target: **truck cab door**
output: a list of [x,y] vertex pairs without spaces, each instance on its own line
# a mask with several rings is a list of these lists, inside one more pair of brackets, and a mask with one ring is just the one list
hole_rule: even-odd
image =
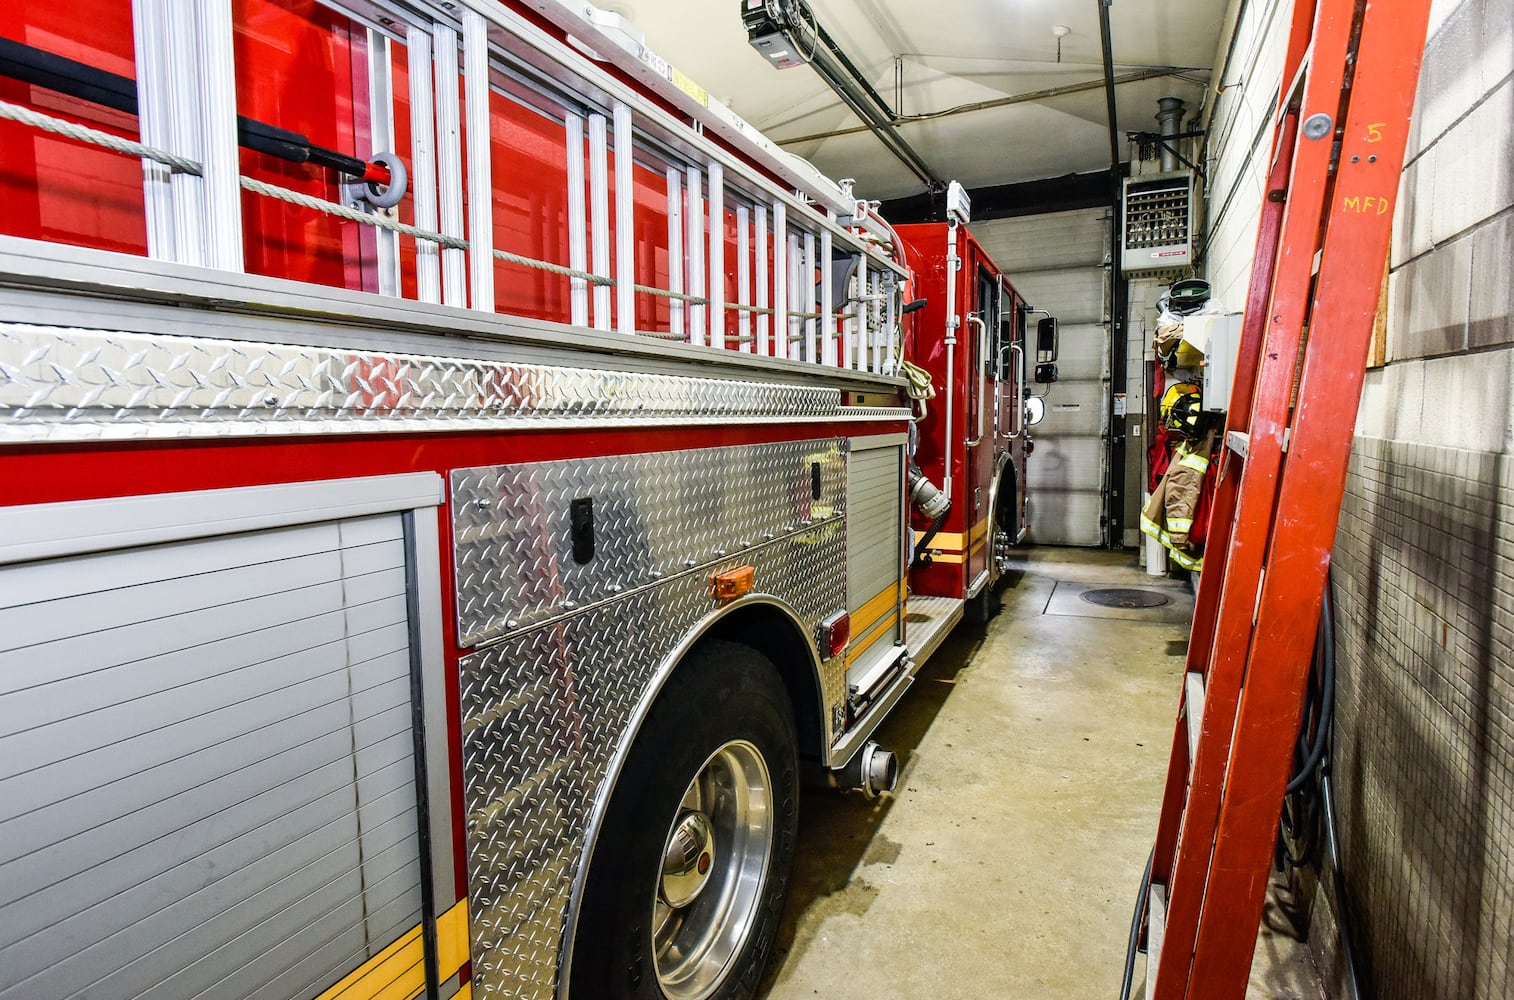
[[997,389],[998,361],[995,347],[999,323],[999,282],[997,277],[978,261],[974,252],[970,259],[974,281],[969,285],[971,300],[967,304],[974,321],[969,324],[972,334],[970,383],[976,389],[968,413],[970,512],[964,520],[967,528],[964,540],[965,584],[969,591],[980,582],[988,569],[992,546],[988,540],[994,480],[1001,451],[999,400]]

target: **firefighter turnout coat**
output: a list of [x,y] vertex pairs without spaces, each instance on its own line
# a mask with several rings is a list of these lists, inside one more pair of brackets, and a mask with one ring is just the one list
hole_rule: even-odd
[[1195,570],[1202,569],[1202,546],[1191,543],[1190,536],[1209,466],[1216,433],[1211,430],[1196,440],[1181,442],[1175,451],[1170,466],[1142,511],[1141,530],[1161,542],[1178,565]]

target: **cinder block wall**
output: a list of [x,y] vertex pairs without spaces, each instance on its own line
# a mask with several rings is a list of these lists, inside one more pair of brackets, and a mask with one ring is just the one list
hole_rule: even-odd
[[1337,781],[1349,902],[1380,999],[1508,997],[1514,960],[1514,558],[1514,321],[1514,0],[1435,2],[1396,218],[1390,269],[1386,364],[1368,374],[1335,554],[1338,633]]
[[[1339,662],[1336,773],[1350,909],[1379,1000],[1510,996],[1514,951],[1514,335],[1514,0],[1437,0],[1434,5],[1391,252],[1385,360],[1367,376],[1335,554]],[[1250,265],[1238,263],[1240,245],[1250,254],[1266,144],[1247,141],[1255,103],[1276,92],[1280,68],[1266,38],[1279,42],[1288,25],[1289,2],[1247,3],[1229,81],[1250,68],[1243,94],[1221,94],[1215,122],[1233,124],[1215,149],[1211,272],[1217,291],[1240,300]],[[1327,970],[1333,963],[1333,922],[1325,911],[1317,944]]]

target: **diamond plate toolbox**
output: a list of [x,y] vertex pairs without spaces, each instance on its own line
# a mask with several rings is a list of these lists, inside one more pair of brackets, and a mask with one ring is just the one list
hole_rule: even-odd
[[[590,826],[612,793],[610,765],[679,645],[718,610],[708,591],[708,575],[743,563],[755,567],[756,590],[789,605],[808,634],[845,603],[845,463],[838,439],[458,470],[452,478],[460,632],[489,642],[460,659],[464,786],[474,991],[480,996],[546,999],[556,995],[570,927],[569,907],[583,874]],[[568,506],[582,497],[594,497],[595,556],[583,566],[573,560]],[[827,707],[845,698],[844,659],[837,657],[821,673],[822,697]],[[821,499],[812,495],[818,465]]]
[[[658,580],[789,532],[804,530],[811,522],[845,514],[845,467],[841,438],[455,470],[451,475],[459,645],[469,646]],[[596,554],[584,564],[575,562],[570,522],[573,501],[592,499]],[[821,495],[813,496],[817,474]]]

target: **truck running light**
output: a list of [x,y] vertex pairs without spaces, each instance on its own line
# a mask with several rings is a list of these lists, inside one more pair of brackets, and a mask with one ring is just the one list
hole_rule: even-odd
[[750,592],[754,586],[755,571],[753,566],[745,565],[711,575],[710,582],[709,595],[716,600],[733,600]]
[[826,652],[827,658],[832,658],[840,654],[849,642],[850,636],[850,621],[848,612],[840,612],[819,625],[818,646]]

